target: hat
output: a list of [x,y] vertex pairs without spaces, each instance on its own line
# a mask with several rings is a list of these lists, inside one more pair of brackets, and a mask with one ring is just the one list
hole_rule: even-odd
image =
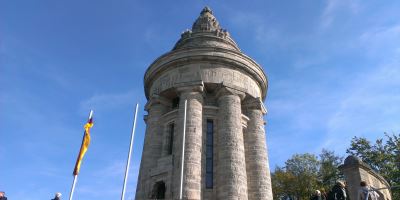
[[63,195],[59,192],[58,192],[56,193],[55,194],[56,197],[61,197]]

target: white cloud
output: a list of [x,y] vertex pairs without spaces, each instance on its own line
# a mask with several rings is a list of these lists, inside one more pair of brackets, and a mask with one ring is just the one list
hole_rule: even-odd
[[383,27],[373,27],[363,33],[359,38],[360,47],[366,50],[365,55],[369,57],[375,57],[380,64],[372,67],[372,70],[362,73],[352,79],[354,80],[348,83],[348,88],[342,92],[343,99],[339,103],[336,112],[332,114],[328,122],[328,136],[326,141],[326,145],[332,145],[339,142],[340,138],[349,138],[355,135],[369,136],[373,138],[381,136],[383,132],[399,132],[400,128],[398,114],[400,110],[399,104],[400,96],[400,24]]
[[[399,132],[400,129],[398,113],[400,113],[400,108],[398,102],[400,102],[400,71],[400,60],[396,60],[386,64],[376,67],[377,69],[365,74],[355,77],[354,81],[349,83],[348,89],[342,93],[344,97],[339,103],[336,112],[332,113],[327,125],[327,129],[328,133],[323,145],[334,148],[343,141],[349,141],[352,136],[362,136],[373,139],[382,137],[383,132]],[[344,145],[338,145],[341,147]]]
[[118,93],[100,94],[96,94],[80,103],[80,110],[82,111],[86,111],[90,109],[105,111],[106,111],[118,108],[129,105],[134,105],[135,101],[140,101],[138,100],[143,99],[143,91],[139,91],[131,90],[126,92]]
[[340,10],[344,10],[349,11],[349,12],[354,14],[358,12],[361,8],[361,4],[356,0],[328,0],[323,10],[320,21],[320,28],[323,30],[330,27],[331,25],[335,20]]
[[390,26],[380,26],[374,27],[366,31],[360,35],[359,40],[359,44],[362,48],[366,50],[367,55],[370,57],[382,57],[386,58],[393,56],[400,56],[400,24],[395,24]]

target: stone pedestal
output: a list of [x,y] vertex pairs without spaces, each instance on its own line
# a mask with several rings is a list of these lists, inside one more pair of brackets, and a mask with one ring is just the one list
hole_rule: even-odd
[[243,136],[242,125],[241,98],[245,94],[226,88],[220,88],[217,94],[219,110],[218,113],[218,134],[217,138],[218,148],[217,185],[216,183],[217,195],[217,199],[238,200],[247,199],[247,183]]
[[254,99],[245,103],[244,108],[244,113],[249,119],[247,126],[244,132],[245,155],[246,157],[247,182],[248,186],[248,195],[249,199],[254,200],[261,200],[265,199],[272,200],[273,198],[272,193],[271,180],[268,162],[267,150],[266,146],[265,137],[264,123],[263,116],[266,112],[266,111],[262,103],[259,99]]

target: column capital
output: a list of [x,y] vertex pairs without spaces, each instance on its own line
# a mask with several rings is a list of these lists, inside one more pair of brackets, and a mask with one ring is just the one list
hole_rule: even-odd
[[157,95],[153,95],[148,101],[145,106],[145,110],[148,111],[150,110],[150,107],[156,104],[161,104],[165,106],[171,106],[171,100],[170,102],[167,98]]
[[178,84],[175,88],[176,91],[179,95],[183,93],[196,92],[200,92],[201,94],[204,90],[204,85],[203,81],[196,81],[194,82],[187,82]]
[[262,101],[260,97],[256,97],[258,98],[250,98],[245,100],[242,105],[243,109],[250,110],[255,110],[253,109],[261,110],[263,114],[267,114],[267,110]]
[[216,97],[219,98],[222,96],[230,95],[234,95],[239,96],[239,97],[242,101],[245,97],[246,96],[244,90],[243,90],[240,88],[236,87],[228,86],[223,83],[216,89]]

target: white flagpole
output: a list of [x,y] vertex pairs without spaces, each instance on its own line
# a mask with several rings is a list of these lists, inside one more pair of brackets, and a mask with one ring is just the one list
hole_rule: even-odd
[[73,195],[76,183],[77,179],[77,175],[74,175],[74,177],[72,187],[70,193],[70,195],[69,200],[72,200]]
[[184,163],[185,145],[185,140],[186,126],[186,122],[187,104],[187,100],[185,100],[184,107],[184,112],[183,129],[183,133],[182,146],[182,150],[181,167],[181,171],[180,188],[180,194],[179,198],[180,200],[182,199],[183,181]]
[[121,197],[121,200],[124,200],[125,198],[126,182],[127,184],[129,170],[131,155],[132,149],[134,138],[134,134],[136,126],[136,122],[138,109],[139,104],[137,103],[136,105],[134,119],[133,125],[131,133],[131,137],[129,150],[128,157],[127,161],[125,174],[123,186]]
[[[77,175],[74,175],[73,183],[71,189],[70,193],[69,200],[72,200],[73,195],[75,188],[75,187],[77,180]],[[93,114],[93,110],[90,110],[89,116],[88,119],[89,120],[91,119]]]

